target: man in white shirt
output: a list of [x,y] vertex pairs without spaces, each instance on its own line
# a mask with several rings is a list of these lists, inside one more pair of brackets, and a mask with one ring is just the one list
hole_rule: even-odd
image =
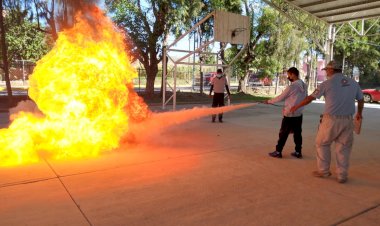
[[290,112],[291,107],[301,102],[307,95],[307,89],[306,85],[303,81],[299,79],[299,72],[297,68],[292,67],[287,70],[288,79],[291,83],[280,95],[270,100],[265,101],[266,104],[271,104],[282,101],[286,101],[283,110],[283,118],[279,134],[279,138],[274,152],[269,153],[269,156],[277,158],[282,158],[282,151],[287,139],[290,132],[293,132],[295,147],[295,151],[291,155],[297,158],[302,158],[302,121],[303,117],[302,114],[303,108],[299,108],[294,112]]
[[358,121],[362,119],[362,112],[364,104],[363,94],[359,85],[356,81],[343,75],[341,64],[335,61],[330,61],[323,70],[326,70],[327,80],[322,83],[311,95],[307,97],[300,103],[291,108],[291,112],[297,112],[298,109],[308,104],[314,100],[323,96],[325,97],[325,107],[323,115],[316,138],[317,160],[318,171],[314,171],[313,175],[317,177],[327,177],[331,175],[330,169],[331,155],[331,144],[335,142],[337,180],[340,184],[347,182],[349,163],[349,158],[353,143],[353,131],[354,127],[352,117],[355,112],[355,98],[358,102],[357,113],[355,117]]
[[[212,78],[209,96],[211,97],[212,91],[214,91],[213,101],[212,103],[212,107],[221,107],[225,105],[224,102],[224,90],[226,89],[227,92],[230,97],[230,93],[226,78],[223,74],[223,73],[222,69],[218,69],[217,72],[216,77]],[[219,122],[223,123],[223,112],[218,115]],[[212,115],[212,122],[215,122],[216,116],[217,115]]]

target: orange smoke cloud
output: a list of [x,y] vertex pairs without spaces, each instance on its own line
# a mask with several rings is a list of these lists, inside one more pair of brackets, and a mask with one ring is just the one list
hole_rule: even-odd
[[169,127],[173,126],[203,117],[221,113],[235,110],[252,106],[257,105],[257,103],[253,103],[251,104],[242,104],[222,107],[216,108],[211,108],[205,107],[182,110],[178,111],[161,113],[157,114],[153,114],[148,118],[142,122],[137,124],[131,124],[131,128],[130,132],[124,139],[128,141],[132,141],[136,142],[143,141],[145,142],[156,136],[164,130]]

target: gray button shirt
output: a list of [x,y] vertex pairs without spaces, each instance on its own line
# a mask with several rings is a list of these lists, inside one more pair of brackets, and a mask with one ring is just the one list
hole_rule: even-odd
[[290,109],[294,106],[298,105],[307,95],[307,89],[306,84],[300,79],[293,82],[278,96],[268,101],[268,103],[274,103],[278,102],[283,101],[285,100],[285,104],[283,110],[283,115],[287,117],[297,117],[302,115],[302,110],[303,112],[304,107],[297,109],[294,113],[290,113]]
[[356,81],[343,75],[342,73],[335,73],[331,78],[323,82],[311,95],[315,98],[325,97],[325,107],[324,114],[327,114],[336,116],[340,116],[353,115],[355,112],[355,100],[363,100],[363,94],[359,85]]

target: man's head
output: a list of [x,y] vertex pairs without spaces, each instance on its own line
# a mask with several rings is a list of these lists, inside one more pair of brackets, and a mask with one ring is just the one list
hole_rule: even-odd
[[332,61],[331,61],[327,64],[325,68],[321,69],[326,71],[326,75],[329,77],[330,77],[334,74],[337,73],[341,73],[342,71],[342,64],[340,64],[340,62],[334,60]]
[[223,73],[222,69],[217,69],[217,75],[215,76],[220,77],[224,76],[223,75]]
[[288,80],[292,82],[298,80],[299,78],[299,72],[297,68],[293,67],[292,67],[288,69],[287,72]]

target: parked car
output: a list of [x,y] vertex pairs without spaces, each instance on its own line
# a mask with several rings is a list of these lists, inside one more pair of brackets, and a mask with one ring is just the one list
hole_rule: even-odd
[[250,86],[262,86],[263,84],[263,83],[260,78],[259,78],[257,74],[250,74],[248,80],[247,85]]
[[[203,86],[210,86],[211,84],[211,82],[213,77],[216,76],[216,72],[209,72],[211,73],[207,73],[203,75]],[[200,86],[200,76],[198,77],[196,77],[194,83],[195,86]]]
[[376,87],[378,88],[370,89],[366,89],[362,90],[364,98],[364,101],[368,103],[371,102],[376,101],[380,101],[380,87]]

